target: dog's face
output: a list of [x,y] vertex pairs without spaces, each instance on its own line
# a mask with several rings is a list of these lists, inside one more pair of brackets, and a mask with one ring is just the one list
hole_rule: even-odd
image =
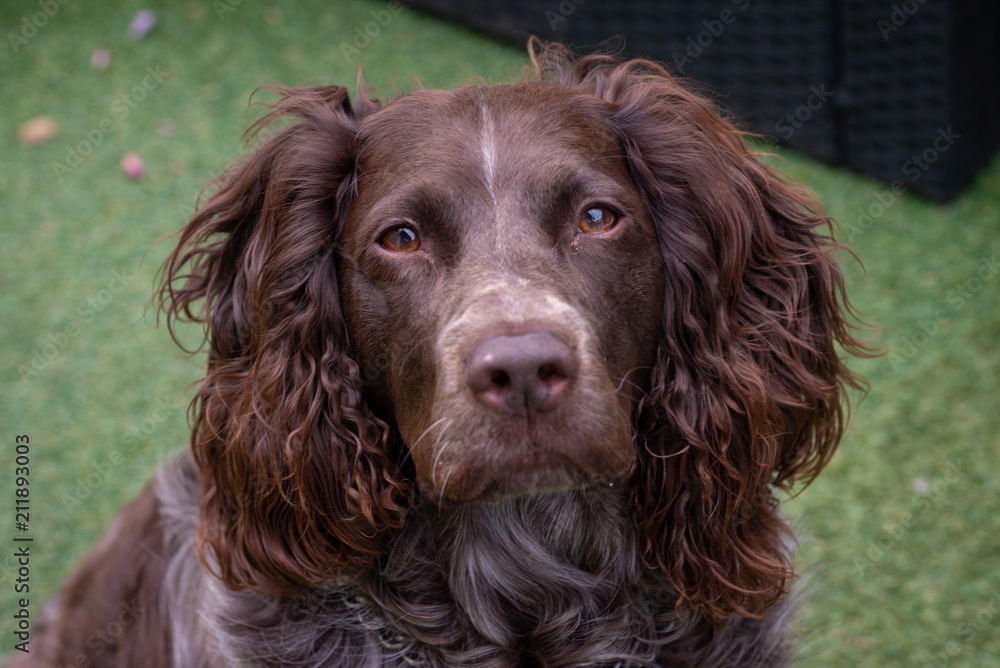
[[663,299],[663,269],[651,213],[630,177],[623,150],[601,102],[571,89],[536,83],[413,93],[363,120],[357,140],[357,191],[347,214],[339,245],[338,274],[347,328],[360,363],[378,377],[367,389],[371,400],[400,433],[410,451],[423,493],[441,499],[472,501],[621,481],[635,458],[631,413],[654,361]]

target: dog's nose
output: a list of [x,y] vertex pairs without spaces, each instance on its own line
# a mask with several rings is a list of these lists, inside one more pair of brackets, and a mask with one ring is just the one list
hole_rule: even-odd
[[496,336],[485,339],[478,345],[469,358],[466,367],[466,382],[479,401],[502,413],[520,416],[529,416],[552,410],[567,393],[575,380],[579,364],[574,350],[550,332],[542,331],[510,336]]

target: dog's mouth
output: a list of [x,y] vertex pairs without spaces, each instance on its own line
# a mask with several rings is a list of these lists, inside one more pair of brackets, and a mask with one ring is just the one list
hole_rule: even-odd
[[553,424],[537,419],[531,424],[522,419],[510,419],[504,424],[491,424],[491,428],[474,430],[468,436],[455,436],[465,430],[445,430],[424,449],[414,453],[422,495],[441,503],[467,503],[492,502],[512,497],[622,484],[629,473],[634,457],[631,433],[617,425],[595,431],[592,420],[557,419],[570,416],[553,416]]

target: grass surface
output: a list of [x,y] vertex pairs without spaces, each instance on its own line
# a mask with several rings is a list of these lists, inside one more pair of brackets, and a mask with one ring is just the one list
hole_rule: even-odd
[[[14,438],[23,432],[31,438],[31,606],[36,608],[98,536],[118,507],[142,488],[157,463],[186,442],[186,386],[199,377],[202,359],[186,360],[144,311],[156,270],[171,242],[152,243],[180,228],[203,184],[242,151],[249,93],[264,83],[353,83],[362,62],[367,80],[382,97],[411,87],[416,77],[428,88],[516,77],[526,60],[523,51],[405,8],[356,54],[342,49],[385,3],[355,1],[333,3],[305,2],[279,10],[246,1],[220,16],[216,2],[155,6],[160,22],[145,40],[134,42],[125,33],[132,15],[143,6],[132,1],[100,7],[70,1],[15,52],[8,42],[0,50],[0,314],[0,517],[5,517],[0,554],[0,654],[11,650],[15,603],[13,558]],[[787,508],[808,536],[799,554],[812,591],[802,621],[813,655],[804,666],[990,666],[1000,657],[1000,432],[998,389],[1000,308],[1000,161],[995,161],[960,199],[945,208],[904,194],[867,228],[856,219],[887,185],[786,152],[781,167],[816,189],[823,204],[842,224],[869,275],[851,268],[849,293],[868,320],[882,325],[889,356],[853,364],[871,383],[871,394],[855,411],[853,425],[829,469]],[[56,118],[62,131],[44,147],[22,147],[15,138],[20,124],[42,113]],[[14,31],[39,6],[25,0],[0,5],[0,27]],[[140,152],[149,173],[139,184],[124,179],[117,164],[126,151]],[[92,69],[89,55],[98,46],[110,47],[114,58],[106,71]]]

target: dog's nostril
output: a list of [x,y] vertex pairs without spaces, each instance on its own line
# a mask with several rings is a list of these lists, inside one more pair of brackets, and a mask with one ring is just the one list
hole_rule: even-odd
[[546,364],[538,368],[538,378],[543,381],[547,381],[556,377],[562,377],[562,375],[556,366],[552,364]]
[[506,372],[502,370],[492,370],[490,376],[490,383],[494,386],[501,388],[506,387],[510,385],[510,379]]
[[567,393],[576,377],[578,362],[574,350],[553,334],[543,331],[519,335],[490,337],[480,342],[467,361],[466,370],[466,383],[479,401],[502,413],[525,416],[552,410]]

